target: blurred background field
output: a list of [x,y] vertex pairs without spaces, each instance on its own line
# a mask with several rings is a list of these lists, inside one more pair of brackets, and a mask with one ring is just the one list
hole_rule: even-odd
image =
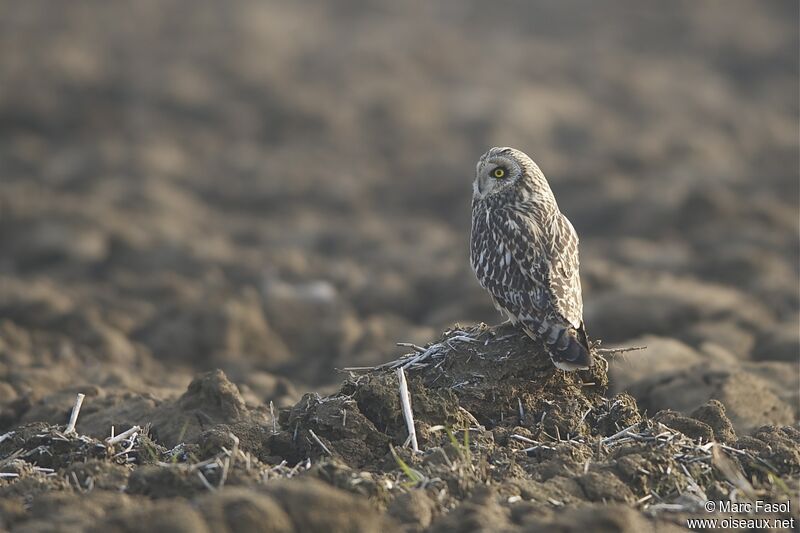
[[181,392],[196,372],[221,367],[251,403],[289,404],[310,387],[325,391],[341,379],[334,368],[375,364],[397,356],[396,341],[428,343],[451,324],[501,321],[472,275],[467,259],[471,186],[476,159],[493,144],[519,147],[537,160],[582,239],[582,274],[588,333],[608,343],[647,344],[650,350],[616,362],[611,374],[614,390],[629,389],[649,413],[666,407],[689,411],[712,397],[722,399],[738,429],[796,422],[798,413],[798,264],[798,3],[793,1],[561,2],[377,2],[141,1],[5,2],[0,6],[0,431],[30,419],[62,423],[75,391],[84,390],[97,401],[131,391],[157,399]]

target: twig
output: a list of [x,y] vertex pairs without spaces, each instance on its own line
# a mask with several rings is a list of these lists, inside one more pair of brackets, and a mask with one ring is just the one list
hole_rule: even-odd
[[553,450],[557,449],[556,448],[542,444],[538,445],[537,445],[523,449],[522,452],[527,453],[540,449]]
[[233,446],[229,457],[226,458],[223,464],[222,471],[219,482],[218,488],[222,488],[226,482],[229,470],[232,463],[235,459],[238,452],[239,444],[239,438],[231,432],[229,432],[228,435],[233,441]]
[[427,350],[426,349],[417,345],[412,343],[402,342],[398,342],[395,344],[399,347],[404,347],[411,348],[417,352],[419,353],[423,353]]
[[85,395],[82,393],[78,393],[71,413],[70,418],[64,433],[69,434],[75,432],[75,427],[81,408]]
[[272,424],[272,434],[277,434],[278,432],[277,427],[277,423],[274,412],[274,406],[273,401],[269,401],[270,408],[270,412]]
[[126,455],[132,451],[136,443],[136,437],[138,436],[138,432],[134,432],[130,437],[130,442],[127,448],[124,450],[111,456],[115,458],[122,455]]
[[472,343],[477,342],[477,339],[475,339],[466,335],[455,335],[445,340],[450,341],[459,341],[463,342]]
[[[83,488],[80,483],[75,472],[73,471],[70,473],[71,477],[75,484],[78,491],[79,492],[84,493]],[[68,484],[71,488],[71,483],[68,477],[67,479]]]
[[611,436],[601,440],[601,443],[604,444],[611,442],[620,438],[627,435],[631,430],[641,423],[638,422],[626,428]]
[[415,453],[419,451],[410,397],[408,389],[404,369],[401,367],[396,370],[398,378],[401,402],[403,414],[411,442],[412,449]]
[[520,435],[515,434],[511,434],[509,438],[522,442],[530,444],[540,444],[540,442]]
[[[436,353],[441,346],[441,344],[436,344],[426,349],[425,351],[406,359],[401,359],[391,363],[387,363],[389,368],[395,368],[399,367],[405,369],[413,365],[417,365],[430,357],[435,353]],[[385,366],[387,365],[382,365],[381,368]]]
[[679,463],[680,467],[683,471],[688,480],[688,488],[704,500],[708,499],[706,494],[703,490],[697,483],[686,467],[683,463]]
[[594,353],[601,355],[618,355],[624,353],[643,350],[647,348],[647,346],[632,346],[634,347],[616,348],[595,348]]
[[211,492],[215,492],[216,488],[212,485],[210,483],[199,469],[197,472],[198,476],[205,487]]
[[[414,353],[406,354],[395,360],[372,367],[345,367],[340,371],[357,372],[369,372],[385,370],[393,370],[398,368],[409,369],[414,369],[426,366],[430,364],[429,359],[442,355],[445,346],[449,346],[451,350],[455,348],[450,344],[453,341],[459,341],[467,343],[477,342],[477,340],[469,336],[464,332],[460,331],[456,331],[457,335],[452,336],[427,347],[423,347],[407,342],[398,342],[396,346],[411,348]],[[439,364],[445,360],[443,359]]]
[[712,445],[711,450],[712,459],[711,460],[713,466],[735,487],[743,492],[746,496],[752,500],[754,499],[756,491],[744,475],[737,463],[726,456],[719,445]]
[[[216,467],[215,463],[218,457],[213,457],[206,460],[197,463],[189,464],[188,467],[190,471],[192,471],[204,468],[207,466],[211,466]],[[170,463],[165,463],[161,466],[170,466]]]
[[686,506],[681,504],[667,503],[658,503],[648,507],[648,510],[655,512],[661,511],[670,512],[685,512],[690,510],[690,508]]
[[484,429],[480,423],[475,417],[475,416],[466,409],[460,406],[459,405],[459,410],[465,414],[465,415],[475,427],[477,431],[483,431]]
[[133,426],[128,430],[113,437],[106,439],[106,443],[109,445],[114,445],[118,443],[123,441],[133,434],[142,430],[139,426]]
[[312,437],[329,456],[333,455],[329,449],[327,447],[321,440],[314,432],[312,429],[308,429],[309,432]]

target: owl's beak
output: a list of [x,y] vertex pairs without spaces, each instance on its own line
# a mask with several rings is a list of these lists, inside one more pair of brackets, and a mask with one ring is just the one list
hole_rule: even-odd
[[473,187],[475,196],[481,199],[485,198],[488,193],[492,188],[493,184],[487,176],[483,174],[479,174],[475,179]]

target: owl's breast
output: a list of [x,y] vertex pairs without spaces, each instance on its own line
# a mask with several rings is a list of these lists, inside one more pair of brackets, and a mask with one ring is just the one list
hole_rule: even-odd
[[495,219],[497,214],[491,207],[481,206],[473,211],[470,250],[471,265],[481,285],[485,288],[491,290],[510,281],[508,276],[516,269],[511,268],[512,262],[512,251],[500,227],[498,227]]
[[491,210],[479,202],[473,203],[471,232],[470,237],[470,259],[471,265],[482,285],[487,272],[490,260],[490,254],[489,249],[491,245],[496,239],[496,235],[492,234],[490,223]]

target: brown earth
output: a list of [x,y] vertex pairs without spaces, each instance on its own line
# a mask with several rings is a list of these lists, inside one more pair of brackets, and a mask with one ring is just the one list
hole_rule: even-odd
[[[642,2],[481,3],[166,1],[53,3],[38,0],[5,3],[0,14],[0,531],[110,530],[277,531],[668,530],[684,528],[688,517],[706,517],[703,501],[736,499],[792,500],[790,516],[798,516],[800,380],[798,186],[798,8],[796,2]],[[516,145],[536,158],[580,235],[586,328],[606,346],[647,345],[646,351],[609,356],[590,371],[567,374],[554,370],[541,347],[508,326],[478,326],[500,321],[467,265],[470,186],[476,158],[491,145]],[[410,452],[394,369],[363,370],[413,352],[405,364],[421,453]],[[64,430],[77,393],[86,394],[74,434]],[[118,443],[105,440],[134,426],[141,430]],[[395,345],[397,341],[425,346],[425,352]]]

